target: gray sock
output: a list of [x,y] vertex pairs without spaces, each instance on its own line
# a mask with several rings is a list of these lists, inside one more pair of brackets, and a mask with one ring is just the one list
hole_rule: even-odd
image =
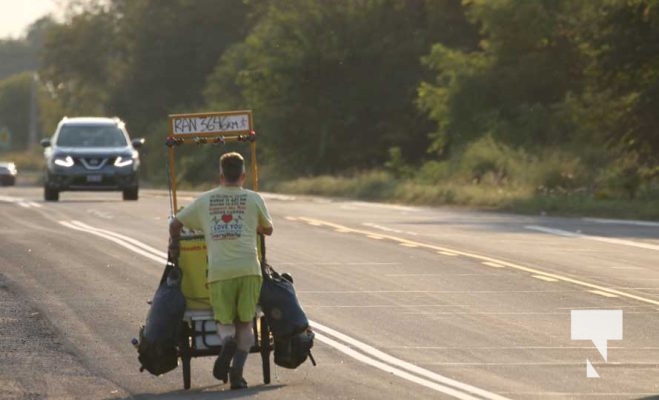
[[232,364],[231,369],[231,376],[235,378],[241,378],[243,374],[244,365],[248,356],[248,352],[241,350],[237,350],[234,355]]

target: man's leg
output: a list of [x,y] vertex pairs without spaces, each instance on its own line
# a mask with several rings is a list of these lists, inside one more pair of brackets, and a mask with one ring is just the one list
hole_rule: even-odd
[[230,371],[230,380],[232,389],[241,389],[247,387],[247,383],[243,377],[243,372],[245,363],[250,350],[254,343],[254,337],[253,333],[252,322],[240,322],[235,324],[236,328],[237,349],[234,356]]
[[237,342],[235,339],[236,329],[233,324],[222,324],[218,322],[217,326],[218,328],[218,333],[222,345],[220,353],[214,364],[213,374],[216,379],[221,380],[225,383],[227,383],[230,363],[236,352]]
[[247,387],[247,383],[243,377],[243,372],[245,363],[250,350],[254,343],[254,338],[252,321],[255,315],[257,302],[259,297],[262,280],[260,276],[248,276],[242,278],[239,296],[238,307],[238,322],[235,323],[236,328],[237,350],[234,356],[229,377],[232,389],[243,389]]
[[230,363],[236,351],[236,330],[233,322],[237,317],[237,311],[235,303],[232,299],[235,298],[238,288],[237,282],[233,280],[220,281],[212,282],[209,289],[210,298],[217,324],[218,333],[222,346],[220,353],[214,364],[213,372],[213,376],[217,379],[227,383]]

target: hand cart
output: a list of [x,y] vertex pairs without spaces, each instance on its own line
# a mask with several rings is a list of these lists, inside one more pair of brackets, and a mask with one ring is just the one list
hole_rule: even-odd
[[[179,262],[182,272],[182,291],[186,298],[186,310],[181,326],[179,345],[179,352],[183,373],[183,387],[188,390],[191,385],[191,358],[220,355],[221,346],[211,308],[206,283],[207,263],[204,237],[190,232],[182,235]],[[176,180],[175,175],[175,149],[179,146],[189,144],[203,145],[208,144],[222,145],[231,142],[241,142],[250,146],[251,158],[251,167],[250,171],[252,186],[252,190],[258,191],[258,174],[256,158],[256,137],[253,127],[251,110],[194,114],[177,114],[169,116],[169,130],[167,140],[169,184],[170,194],[170,205],[173,215],[177,209]],[[270,354],[273,349],[273,343],[268,325],[262,313],[258,311],[253,320],[255,343],[250,352],[261,354],[263,379],[264,384],[270,383]]]

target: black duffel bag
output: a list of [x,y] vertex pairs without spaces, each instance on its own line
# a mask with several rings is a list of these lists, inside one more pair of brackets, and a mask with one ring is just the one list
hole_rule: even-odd
[[315,366],[316,364],[310,351],[313,345],[314,335],[309,326],[309,322],[297,298],[291,277],[287,274],[280,274],[265,261],[265,248],[264,239],[261,235],[261,265],[263,277],[263,282],[260,294],[259,303],[274,339],[274,363],[285,368],[295,369],[309,357]]
[[181,290],[181,269],[176,265],[168,261],[158,288],[153,297],[146,319],[145,325],[140,328],[138,340],[136,344],[138,355],[138,359],[141,365],[140,371],[146,370],[155,375],[161,375],[176,368],[178,360],[178,344],[182,322],[186,305],[184,296]]
[[285,368],[294,369],[303,363],[308,358],[310,358],[313,365],[316,365],[315,361],[310,351],[313,346],[314,334],[310,329],[309,329],[286,338],[274,338],[274,363]]
[[309,326],[308,320],[299,302],[292,282],[282,276],[269,265],[265,263],[262,264],[263,282],[260,294],[259,302],[274,337],[285,338],[305,331]]

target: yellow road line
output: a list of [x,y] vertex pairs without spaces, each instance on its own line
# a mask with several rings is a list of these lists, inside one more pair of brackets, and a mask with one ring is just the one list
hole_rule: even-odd
[[445,252],[463,256],[478,260],[482,262],[489,262],[521,271],[526,272],[532,275],[537,275],[580,286],[590,289],[639,301],[645,303],[659,306],[659,301],[594,284],[559,274],[547,272],[538,269],[517,264],[473,253],[456,250],[449,248],[413,241],[404,238],[357,229],[353,229],[345,226],[336,224],[326,221],[304,217],[299,217],[298,220],[302,221],[315,226],[324,226],[336,229],[342,229],[350,232],[364,235],[369,237],[374,236],[383,239],[387,239],[395,242],[402,243],[413,244],[420,248],[425,248],[433,250],[437,252]]

